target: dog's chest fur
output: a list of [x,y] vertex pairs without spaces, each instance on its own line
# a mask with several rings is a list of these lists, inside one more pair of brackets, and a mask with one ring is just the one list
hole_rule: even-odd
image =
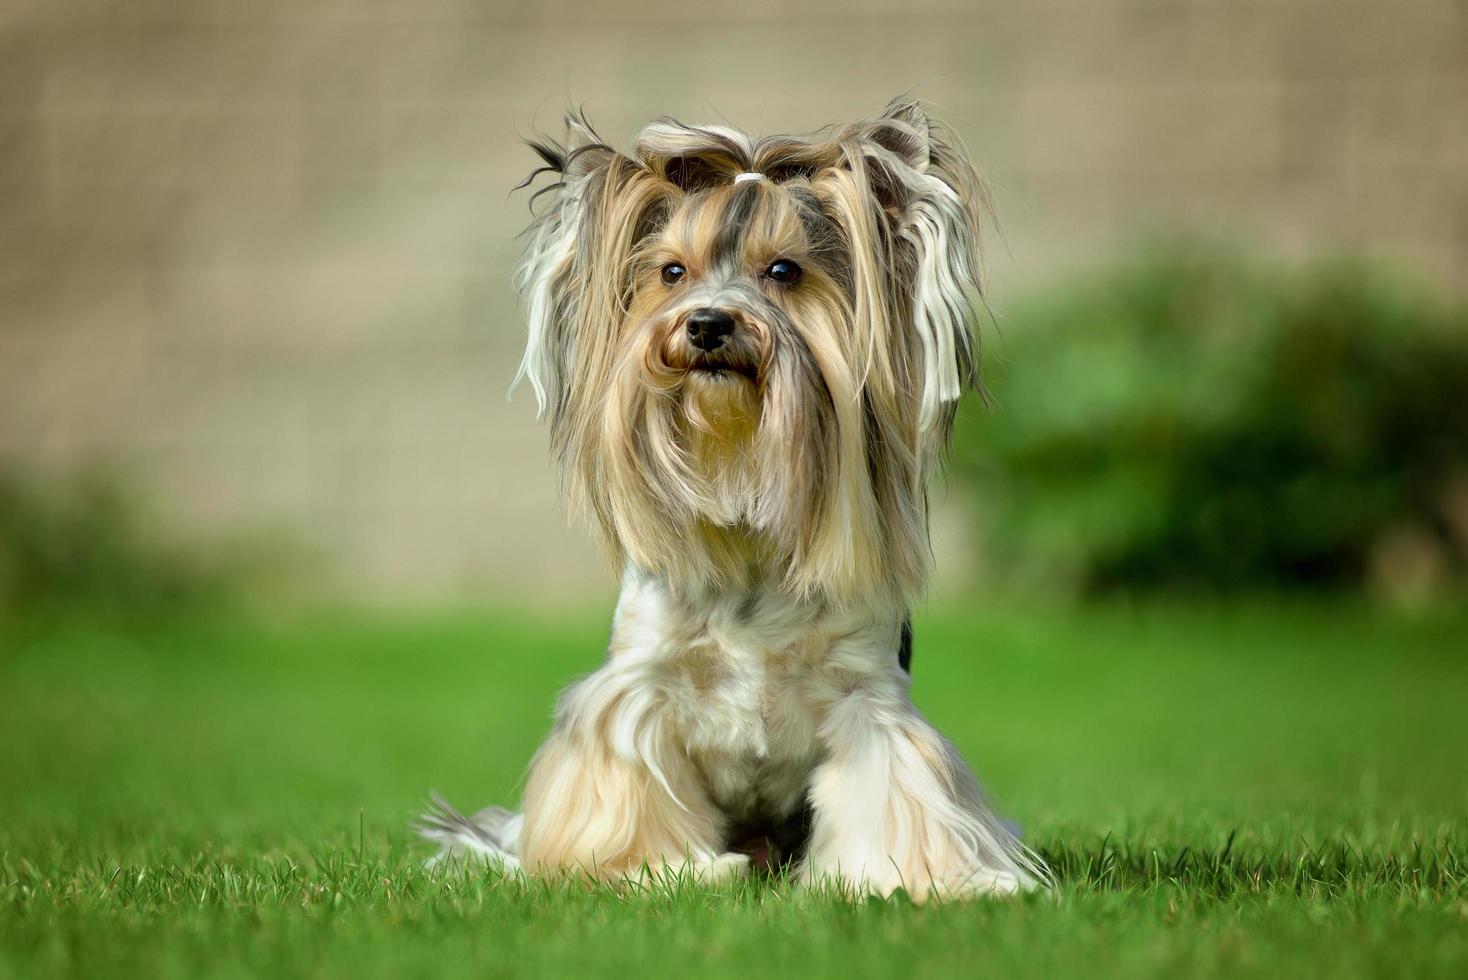
[[840,614],[766,590],[696,602],[673,598],[656,583],[637,581],[624,585],[611,647],[611,660],[643,672],[659,695],[653,712],[665,731],[693,761],[712,800],[732,821],[756,823],[787,818],[803,805],[811,774],[824,755],[823,725],[831,705],[873,679],[889,678],[897,669],[896,648],[899,624],[888,617],[874,619],[869,612]]

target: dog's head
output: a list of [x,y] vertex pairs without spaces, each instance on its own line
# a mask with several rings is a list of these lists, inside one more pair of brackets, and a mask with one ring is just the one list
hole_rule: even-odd
[[954,142],[911,101],[900,100],[877,117],[804,137],[751,138],[733,129],[657,121],[640,132],[631,157],[614,151],[578,116],[569,117],[566,143],[532,142],[554,180],[535,194],[544,203],[530,229],[520,280],[531,326],[522,372],[552,417],[553,439],[575,497],[589,506],[615,555],[688,589],[726,588],[773,575],[791,592],[836,602],[911,597],[922,585],[928,563],[925,480],[945,441],[958,396],[978,378],[970,327],[980,282],[980,218],[987,208],[983,185]]

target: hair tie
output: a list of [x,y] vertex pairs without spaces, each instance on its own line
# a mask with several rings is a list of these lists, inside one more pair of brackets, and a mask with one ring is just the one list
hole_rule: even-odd
[[756,172],[744,172],[734,176],[733,183],[736,184],[747,181],[761,181],[766,178],[763,174]]

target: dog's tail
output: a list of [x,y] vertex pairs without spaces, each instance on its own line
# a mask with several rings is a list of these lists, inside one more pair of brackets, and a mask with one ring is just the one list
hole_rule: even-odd
[[523,816],[499,807],[486,808],[468,818],[436,793],[430,793],[430,811],[420,816],[413,826],[420,835],[438,844],[439,852],[427,862],[430,867],[450,859],[473,858],[498,865],[507,871],[519,870],[521,864],[516,854]]

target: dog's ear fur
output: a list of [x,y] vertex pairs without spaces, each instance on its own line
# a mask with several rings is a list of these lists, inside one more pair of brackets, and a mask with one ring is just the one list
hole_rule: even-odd
[[527,379],[535,392],[539,414],[544,417],[549,407],[560,404],[565,388],[565,348],[574,315],[572,281],[575,266],[583,181],[605,165],[614,151],[600,140],[582,114],[570,111],[565,118],[566,134],[564,144],[549,137],[536,137],[526,141],[543,162],[517,189],[533,185],[545,174],[552,181],[532,192],[530,202],[534,218],[524,234],[524,247],[514,281],[523,303],[529,331],[526,348],[513,386]]
[[[957,401],[966,386],[978,386],[977,355],[972,333],[976,303],[982,296],[981,222],[991,213],[984,184],[948,129],[930,118],[917,100],[899,97],[874,117],[837,128],[801,146],[797,143],[780,151],[794,163],[814,162],[808,178],[826,213],[839,227],[851,259],[853,316],[863,325],[854,354],[864,366],[868,393],[896,419],[911,418],[915,433],[904,440],[925,461],[931,461],[945,443]],[[917,403],[910,411],[903,404],[916,395]]]
[[527,379],[534,389],[541,416],[549,409],[556,424],[575,410],[576,385],[571,384],[571,372],[587,372],[594,378],[614,352],[616,331],[632,290],[630,256],[649,230],[651,214],[666,200],[666,184],[601,140],[582,113],[567,114],[565,143],[543,137],[528,142],[544,163],[521,186],[533,184],[544,174],[552,180],[535,191],[530,201],[535,216],[528,230],[515,282],[524,303],[530,333],[516,382]]
[[852,128],[865,147],[864,157],[870,189],[888,219],[893,264],[903,270],[912,290],[904,312],[921,339],[923,392],[919,429],[941,441],[965,386],[979,386],[977,352],[973,330],[976,306],[982,297],[982,224],[992,213],[985,185],[952,134],[930,118],[916,99],[898,98],[875,118]]

